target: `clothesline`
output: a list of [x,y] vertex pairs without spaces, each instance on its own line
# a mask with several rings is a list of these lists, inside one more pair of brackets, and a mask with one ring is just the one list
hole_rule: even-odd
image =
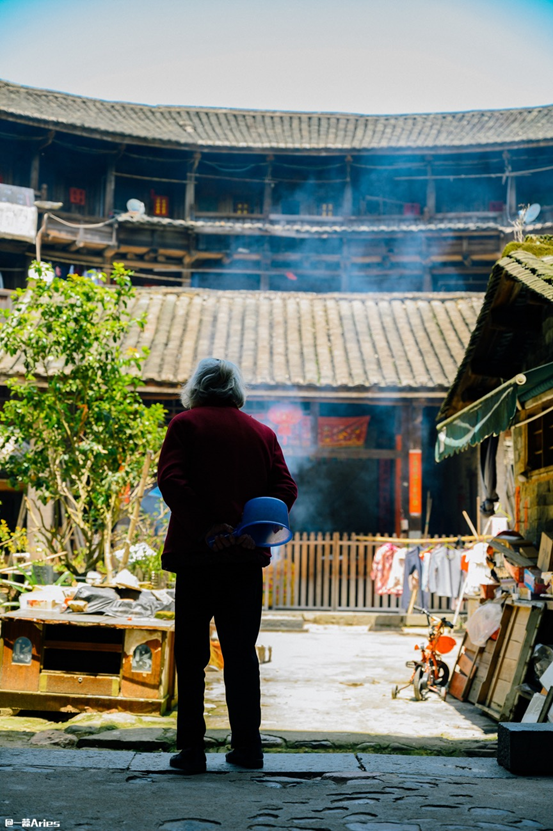
[[448,543],[453,543],[459,540],[463,542],[481,542],[494,539],[494,535],[464,536],[460,535],[452,537],[414,538],[379,536],[369,536],[355,535],[354,539],[357,541],[363,541],[379,543],[390,543],[396,545],[402,545],[410,547],[415,545],[428,544],[438,545]]

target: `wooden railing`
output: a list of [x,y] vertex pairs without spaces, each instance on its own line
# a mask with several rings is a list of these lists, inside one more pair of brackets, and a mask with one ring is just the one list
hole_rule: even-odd
[[[322,533],[297,533],[287,545],[273,552],[273,562],[264,571],[264,610],[330,610],[401,611],[401,597],[391,595],[379,595],[375,592],[374,583],[370,576],[375,551],[383,542],[358,538],[356,534]],[[430,609],[446,611],[450,609],[450,599],[431,595]]]

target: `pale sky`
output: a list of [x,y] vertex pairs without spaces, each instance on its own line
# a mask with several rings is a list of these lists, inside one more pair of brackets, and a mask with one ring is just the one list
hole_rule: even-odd
[[0,78],[18,83],[111,100],[202,106],[366,113],[398,113],[534,106],[553,103],[553,0],[0,0]]

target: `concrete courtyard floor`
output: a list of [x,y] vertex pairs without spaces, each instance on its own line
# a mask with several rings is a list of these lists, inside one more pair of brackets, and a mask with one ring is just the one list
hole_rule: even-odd
[[[280,751],[298,749],[399,753],[426,752],[448,755],[486,756],[495,754],[496,724],[473,706],[450,698],[445,702],[435,695],[422,702],[415,701],[412,687],[407,687],[395,701],[391,696],[392,686],[406,684],[412,671],[405,667],[405,661],[415,657],[414,645],[424,640],[424,630],[368,631],[366,626],[342,626],[307,623],[302,630],[260,632],[259,643],[272,651],[272,660],[261,665],[263,718],[262,731],[266,748]],[[163,716],[136,716],[125,713],[82,713],[73,717],[42,713],[23,713],[11,716],[4,712],[0,717],[0,747],[20,747],[39,745],[139,750],[171,750],[175,739],[176,712]],[[206,674],[206,721],[212,750],[223,750],[229,731],[222,672],[210,671]],[[454,651],[445,658],[452,665],[455,659]]]
[[[496,724],[472,705],[450,698],[445,702],[432,693],[426,701],[415,702],[412,685],[402,692],[396,700],[391,699],[393,685],[402,686],[408,682],[412,671],[405,666],[405,662],[416,657],[415,645],[424,641],[425,631],[369,631],[363,626],[341,626],[306,624],[303,631],[262,631],[258,643],[272,647],[272,662],[261,665],[263,733],[278,734],[308,731],[321,734],[319,738],[332,740],[332,734],[365,734],[368,743],[401,751],[408,747],[473,746],[478,742],[489,742],[495,740]],[[210,672],[207,677],[206,716],[209,729],[228,729],[222,674]],[[457,649],[443,658],[453,667]]]

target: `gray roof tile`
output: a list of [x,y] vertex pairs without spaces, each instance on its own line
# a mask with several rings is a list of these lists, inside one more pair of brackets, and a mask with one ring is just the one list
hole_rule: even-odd
[[60,127],[94,136],[142,142],[154,141],[168,146],[253,149],[360,150],[391,148],[421,149],[435,147],[465,147],[553,140],[553,106],[520,109],[400,115],[368,115],[286,112],[174,106],[152,106],[87,98],[0,81],[0,115],[49,127]]
[[[336,396],[373,391],[445,391],[454,379],[484,295],[461,293],[366,294],[332,294],[226,291],[163,288],[138,290],[130,308],[134,317],[146,312],[146,326],[142,329],[133,325],[123,346],[140,349],[146,345],[151,351],[143,366],[142,377],[145,385],[178,392],[180,385],[187,381],[197,361],[210,355],[227,358],[241,366],[246,382],[253,390],[313,392],[322,388],[334,391]],[[20,360],[0,355],[0,376],[22,372]]]

